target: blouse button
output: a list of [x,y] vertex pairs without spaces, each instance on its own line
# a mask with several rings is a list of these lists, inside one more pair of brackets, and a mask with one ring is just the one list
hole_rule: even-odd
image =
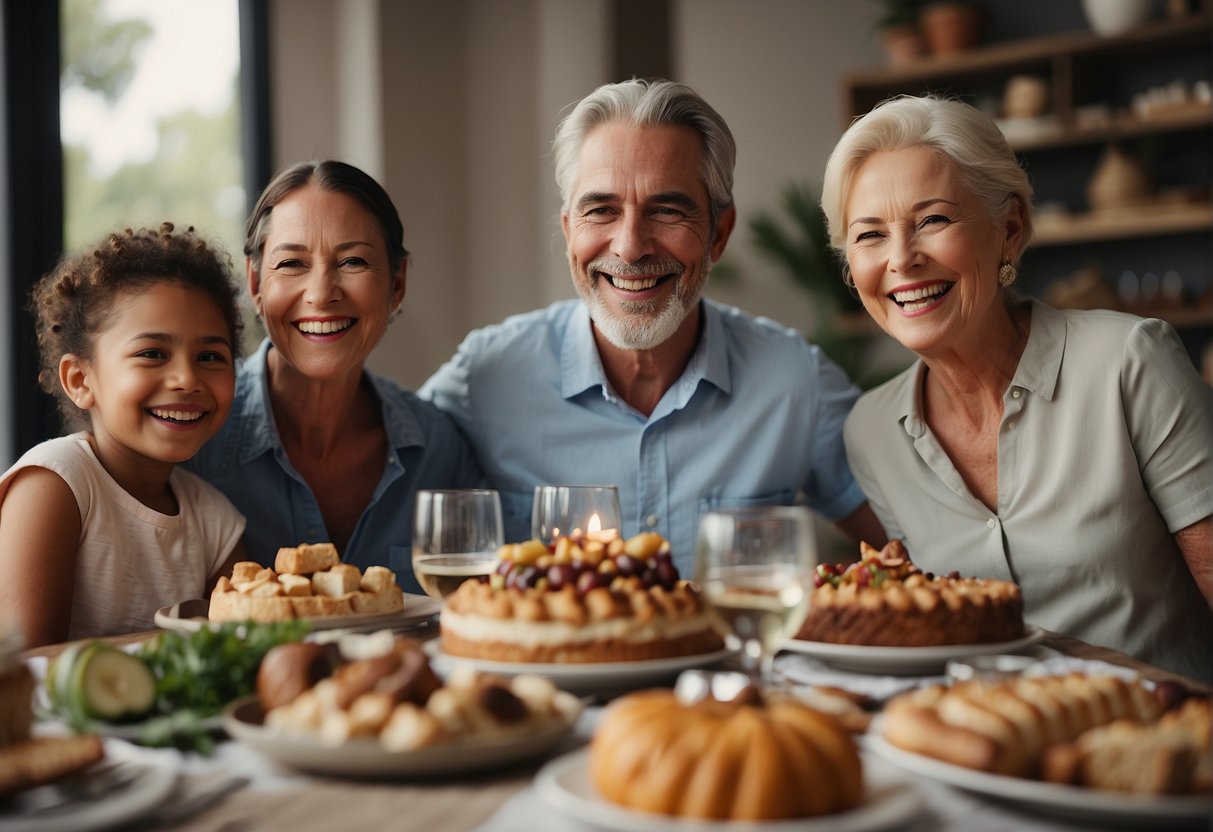
[[987,526],[991,529],[996,528],[997,524],[997,520],[991,517],[987,521]]
[[651,514],[645,518],[646,525],[651,528],[655,527],[658,522],[658,516]]
[[1012,397],[1015,399],[1019,399],[1021,395],[1021,391],[1018,389],[1016,389],[1012,391]]

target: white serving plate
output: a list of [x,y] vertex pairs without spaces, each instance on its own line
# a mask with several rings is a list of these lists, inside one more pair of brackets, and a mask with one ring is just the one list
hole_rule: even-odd
[[[108,738],[104,744],[106,757],[99,765],[120,762],[134,769],[135,775],[115,787],[96,796],[37,811],[27,812],[6,810],[0,803],[0,832],[84,832],[119,827],[124,828],[161,807],[176,786],[179,770],[173,758],[159,753],[150,754],[120,740]],[[79,776],[88,777],[87,770]]]
[[911,779],[889,766],[865,764],[865,795],[861,805],[852,810],[825,817],[756,822],[700,821],[677,818],[630,809],[610,802],[599,795],[589,779],[589,749],[582,749],[548,762],[537,774],[535,784],[537,793],[544,802],[578,822],[618,832],[808,832],[870,832],[892,828],[906,823],[922,809],[923,800]]
[[843,670],[884,675],[925,675],[942,673],[949,660],[987,654],[1010,653],[1041,641],[1045,635],[1045,631],[1033,625],[1025,625],[1025,635],[1019,639],[996,643],[945,645],[924,647],[893,647],[838,644],[790,639],[781,644],[781,649],[802,653]]
[[[422,623],[441,610],[441,601],[428,596],[404,593],[404,609],[390,613],[308,617],[300,619],[307,622],[313,631],[321,630],[342,629],[358,632],[369,632],[382,629],[398,629]],[[188,632],[194,632],[209,624],[209,601],[205,599],[189,599],[158,609],[153,617],[156,625],[164,629]]]
[[461,665],[471,667],[478,671],[507,676],[528,674],[544,676],[562,690],[580,694],[616,693],[669,681],[683,670],[712,667],[734,653],[726,649],[707,653],[644,661],[585,663],[521,663],[496,661],[448,655],[442,652],[440,643],[437,639],[426,642],[423,646],[440,674],[446,676],[455,667]]
[[485,770],[536,757],[552,750],[569,736],[582,709],[580,701],[565,692],[559,714],[541,726],[487,736],[472,736],[412,751],[389,751],[372,738],[350,740],[339,744],[325,743],[317,737],[276,733],[264,727],[262,710],[255,696],[233,702],[223,713],[224,726],[232,737],[277,763],[311,773],[340,777],[365,778],[428,778]]
[[874,754],[912,773],[987,797],[1002,800],[1054,816],[1094,824],[1124,826],[1140,829],[1155,829],[1163,826],[1184,825],[1213,821],[1213,796],[1207,795],[1135,795],[1104,791],[988,773],[958,766],[898,748],[886,741],[878,734],[878,724],[873,726],[865,741],[866,747]]

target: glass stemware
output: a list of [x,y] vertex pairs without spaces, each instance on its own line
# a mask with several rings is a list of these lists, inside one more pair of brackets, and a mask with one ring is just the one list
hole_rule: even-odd
[[811,516],[805,507],[766,507],[708,512],[700,517],[696,558],[696,575],[709,616],[729,647],[740,651],[741,664],[755,683],[769,682],[772,657],[783,641],[798,630],[808,612],[817,556]]
[[498,551],[504,543],[501,502],[498,491],[487,489],[456,489],[452,490],[421,490],[417,492],[412,545],[413,571],[424,591],[432,597],[441,599],[451,594],[466,580],[489,575],[494,568]]
[[595,537],[606,540],[619,534],[621,523],[621,511],[617,488],[613,486],[583,485],[542,485],[535,487],[532,516],[532,537],[550,545],[559,537]]

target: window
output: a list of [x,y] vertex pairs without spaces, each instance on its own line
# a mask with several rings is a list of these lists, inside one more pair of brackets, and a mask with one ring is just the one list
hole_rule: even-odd
[[245,206],[241,147],[239,25],[238,0],[61,0],[61,128],[64,180],[64,240],[67,251],[92,242],[116,228],[158,225],[163,219],[194,227],[205,236],[220,241],[234,257],[242,243]]
[[[37,388],[38,361],[33,323],[25,308],[30,287],[64,252],[119,226],[154,224],[166,219],[191,224],[229,249],[239,268],[243,216],[249,209],[247,194],[257,194],[269,177],[267,0],[62,0],[58,2],[0,0],[0,35],[3,39],[0,123],[0,177],[6,202],[0,208],[0,271],[5,281],[0,297],[0,378],[0,462],[4,468],[32,444],[61,433],[54,402]],[[216,14],[215,22],[203,23],[195,14]],[[154,91],[167,83],[170,95]]]

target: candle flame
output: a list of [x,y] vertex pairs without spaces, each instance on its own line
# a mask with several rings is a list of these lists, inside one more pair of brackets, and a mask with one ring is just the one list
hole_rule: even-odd
[[594,512],[587,522],[587,534],[596,534],[602,531],[602,526],[601,520],[598,514]]

